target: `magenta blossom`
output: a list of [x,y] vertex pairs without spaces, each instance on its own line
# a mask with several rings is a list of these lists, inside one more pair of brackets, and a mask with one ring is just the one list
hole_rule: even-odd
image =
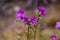
[[28,24],[29,23],[35,24],[36,22],[36,18],[37,17],[33,16],[29,19],[28,17],[24,17],[24,22]]
[[24,11],[23,10],[20,10],[16,11],[16,18],[19,19],[23,19],[24,15]]
[[38,9],[39,14],[44,15],[45,15],[45,8],[43,6],[39,6]]
[[56,22],[56,28],[59,28],[60,30],[60,21]]
[[52,36],[51,34],[51,39],[54,40],[57,38],[57,35],[53,34]]
[[32,16],[30,19],[30,22],[33,24],[37,23],[36,22],[36,16]]

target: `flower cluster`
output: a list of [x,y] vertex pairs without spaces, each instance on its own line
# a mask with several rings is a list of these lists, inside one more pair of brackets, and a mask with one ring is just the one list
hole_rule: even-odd
[[20,10],[16,12],[16,19],[23,19],[24,21],[24,22],[28,24],[29,23],[35,24],[36,22],[36,18],[37,17],[33,16],[30,18],[29,18],[26,16],[24,16],[24,11],[22,10]]
[[[27,38],[28,36],[28,39],[30,34],[29,29],[34,27],[30,26],[33,24],[33,26],[39,26],[38,25],[38,24],[40,20],[39,18],[40,18],[42,14],[44,17],[45,13],[45,9],[43,6],[39,7],[38,8],[38,13],[37,11],[38,16],[37,19],[35,15],[30,17],[29,19],[28,17],[24,15],[24,10],[18,8],[18,6],[15,10],[16,14],[16,19],[17,19],[21,20],[19,19],[23,20],[24,23],[27,24],[28,28],[28,33]],[[20,37],[21,36],[18,36],[18,40]],[[34,31],[35,33],[37,32],[35,31]],[[37,25],[35,25],[35,24],[36,24]],[[36,30],[36,27],[35,28]]]
[[[24,16],[24,10],[19,9],[21,10],[16,10],[16,18],[19,19],[23,19],[24,21],[24,22],[28,24],[29,23],[35,24],[36,22],[36,16],[31,16],[33,17],[29,18],[26,16]],[[45,15],[45,8],[43,7],[38,7],[38,9],[39,13],[37,14],[41,15]]]

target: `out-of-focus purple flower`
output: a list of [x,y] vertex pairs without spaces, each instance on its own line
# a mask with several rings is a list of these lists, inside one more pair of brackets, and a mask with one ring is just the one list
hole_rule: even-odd
[[23,19],[24,15],[24,11],[23,10],[20,10],[16,11],[16,18],[19,19]]
[[60,30],[60,21],[56,22],[56,28],[59,28]]
[[39,14],[44,15],[45,15],[45,8],[43,6],[39,6],[38,9]]
[[24,22],[28,24],[29,22],[29,18],[25,16],[24,18]]
[[53,40],[57,38],[57,35],[53,34],[51,35],[51,39],[53,39]]
[[30,19],[30,22],[33,24],[37,23],[36,22],[36,16],[32,16]]
[[28,24],[29,23],[35,24],[36,22],[36,18],[37,17],[33,16],[29,19],[28,17],[24,17],[24,22]]
[[24,14],[24,10],[18,10],[17,12],[16,10],[16,14],[20,14],[23,15]]

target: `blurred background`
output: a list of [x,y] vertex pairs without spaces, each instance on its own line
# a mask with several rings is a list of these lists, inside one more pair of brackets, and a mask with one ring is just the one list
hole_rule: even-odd
[[[43,16],[41,20],[39,21],[41,21],[43,25],[42,26],[42,31],[44,35],[48,35],[48,36],[52,34],[53,34],[56,29],[55,30],[55,25],[57,21],[60,21],[60,0],[0,0],[0,40],[17,40],[16,37],[16,32],[19,31],[20,32],[22,37],[21,40],[27,40],[26,35],[22,32],[25,30],[27,30],[27,26],[26,28],[25,26],[22,22],[18,23],[16,21],[16,17],[15,19],[16,13],[15,15],[14,7],[18,6],[19,8],[25,10],[25,15],[29,17],[33,16],[31,15],[37,15],[35,13],[35,9],[36,11],[39,6],[44,6],[46,8],[46,12],[45,16]],[[36,40],[40,40],[41,39],[36,38]],[[41,28],[39,27],[38,27],[39,29]],[[44,39],[43,39],[41,40],[46,40]],[[37,34],[39,33],[38,31]],[[18,29],[19,28],[21,29]]]

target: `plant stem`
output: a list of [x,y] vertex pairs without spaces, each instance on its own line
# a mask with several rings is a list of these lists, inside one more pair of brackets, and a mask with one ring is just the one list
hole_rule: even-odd
[[28,40],[30,40],[29,35],[29,26],[28,28],[27,39]]
[[34,40],[35,40],[36,36],[36,33],[38,32],[36,32],[39,21],[39,16],[37,20],[37,21],[34,32],[35,33],[34,36]]

